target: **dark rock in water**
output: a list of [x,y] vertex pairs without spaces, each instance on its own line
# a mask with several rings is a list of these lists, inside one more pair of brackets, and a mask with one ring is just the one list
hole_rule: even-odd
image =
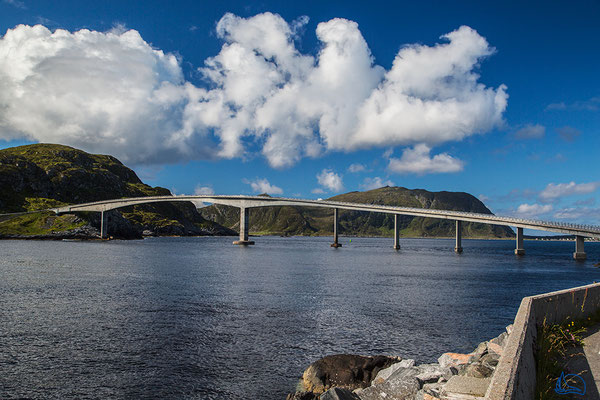
[[322,394],[319,398],[319,400],[361,400],[360,397],[355,394],[350,390],[341,388],[335,387]]
[[379,371],[399,361],[399,357],[375,356],[363,356],[344,354],[338,354],[325,357],[315,362],[308,367],[303,375],[302,383],[305,390],[315,393],[322,393],[333,387],[345,388],[351,390],[368,387]]
[[319,399],[319,395],[311,392],[304,391],[302,392],[290,393],[286,398],[286,400],[317,400]]

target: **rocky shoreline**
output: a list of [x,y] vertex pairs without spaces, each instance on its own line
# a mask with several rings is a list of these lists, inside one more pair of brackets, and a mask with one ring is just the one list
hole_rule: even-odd
[[512,329],[511,324],[502,335],[481,343],[469,354],[453,353],[444,353],[438,358],[437,363],[417,365],[413,359],[404,359],[400,357],[378,356],[363,356],[344,354],[327,356],[313,363],[305,370],[299,383],[297,392],[288,394],[285,400],[374,400],[378,399],[393,400],[472,400],[483,399]]

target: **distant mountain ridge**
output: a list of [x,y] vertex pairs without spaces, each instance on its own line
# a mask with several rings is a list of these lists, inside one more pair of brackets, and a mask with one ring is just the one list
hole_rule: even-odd
[[[386,187],[363,192],[356,191],[338,195],[327,199],[334,201],[447,210],[492,214],[490,210],[478,199],[470,194],[462,192],[431,192],[421,189],[409,189],[402,187]],[[332,209],[293,206],[250,208],[249,224],[251,233],[258,234],[299,235],[329,235],[332,231]],[[339,232],[346,235],[369,236],[392,236],[394,227],[394,216],[390,214],[340,210],[339,217]],[[455,233],[455,221],[419,217],[399,216],[400,230],[401,235],[407,237],[453,237]],[[235,230],[239,229],[239,212],[237,208],[219,205],[212,205],[198,210],[203,217]],[[507,238],[514,237],[514,233],[509,227],[465,222],[463,226],[463,236],[475,238]]]
[[[5,213],[37,210],[63,205],[126,197],[170,195],[169,189],[148,186],[141,181],[134,172],[112,156],[91,154],[71,147],[53,144],[33,144],[0,150],[0,213]],[[221,234],[232,235],[236,233],[202,217],[191,203],[159,203],[129,207],[110,212],[111,223],[108,234],[117,237],[130,238],[141,237],[143,232],[159,235],[198,235]],[[0,236],[9,237],[31,236],[42,237],[70,236],[81,237],[93,236],[99,224],[99,213],[78,213],[74,215],[56,216],[50,213],[29,215],[0,222]]]

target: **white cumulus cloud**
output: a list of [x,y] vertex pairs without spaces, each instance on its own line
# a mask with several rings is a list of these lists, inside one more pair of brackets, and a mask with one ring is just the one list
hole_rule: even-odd
[[532,218],[552,211],[553,207],[552,205],[541,205],[536,203],[532,204],[528,204],[524,203],[524,204],[519,205],[516,211],[517,216],[524,218]]
[[31,26],[20,25],[8,31],[0,40],[0,138],[7,140],[24,137],[34,141],[68,144],[90,151],[112,154],[126,162],[135,163],[175,162],[183,158],[211,158],[211,144],[199,135],[190,135],[186,127],[190,119],[186,114],[187,104],[202,91],[185,82],[179,62],[175,56],[153,48],[135,31],[114,30],[106,33],[82,30],[73,33],[60,29],[53,32],[41,25]]
[[255,180],[251,181],[247,179],[243,179],[243,183],[249,184],[254,192],[257,193],[277,194],[281,194],[284,192],[281,188],[271,184],[269,182],[265,177],[261,179],[257,178]]
[[194,191],[194,195],[211,195],[215,194],[214,190],[212,187],[208,186],[205,186],[197,185]]
[[393,182],[389,180],[383,180],[383,179],[379,177],[375,177],[373,178],[365,178],[362,184],[359,185],[360,188],[364,190],[371,190],[379,188],[386,186],[394,186]]
[[431,148],[425,144],[419,144],[411,148],[404,150],[400,158],[389,158],[388,169],[393,172],[402,174],[413,173],[419,174],[436,173],[449,173],[463,171],[463,162],[445,153],[435,155],[431,158],[430,154]]
[[540,191],[539,197],[544,201],[551,201],[558,198],[572,195],[593,193],[593,192],[600,188],[600,181],[595,182],[583,183],[578,184],[572,181],[568,183],[558,183],[560,184],[549,183],[544,190]]
[[[317,180],[320,185],[325,189],[332,192],[341,192],[344,188],[343,181],[341,176],[329,169],[323,169],[317,176]],[[320,193],[314,191],[312,193]]]
[[[203,89],[185,80],[178,57],[152,47],[134,30],[115,29],[111,32],[50,30],[42,26],[16,26],[0,38],[0,139],[26,138],[33,141],[65,143],[91,151],[112,154],[129,163],[163,163],[196,159],[242,157],[259,150],[273,168],[292,166],[304,157],[317,157],[327,151],[350,151],[372,147],[425,144],[429,147],[487,131],[501,123],[508,96],[504,85],[491,89],[478,81],[477,67],[482,60],[494,52],[485,39],[471,28],[463,26],[441,37],[442,43],[434,45],[410,45],[401,47],[390,70],[377,65],[357,23],[346,19],[337,18],[317,24],[316,35],[321,44],[318,55],[302,54],[294,44],[307,21],[304,17],[289,24],[279,15],[266,12],[246,19],[226,13],[216,25],[217,37],[224,42],[219,53],[207,59],[199,70],[207,85]],[[435,166],[449,155],[434,156]]]
[[366,167],[362,164],[357,163],[353,163],[348,167],[348,171],[352,173],[356,173],[360,172],[365,171]]

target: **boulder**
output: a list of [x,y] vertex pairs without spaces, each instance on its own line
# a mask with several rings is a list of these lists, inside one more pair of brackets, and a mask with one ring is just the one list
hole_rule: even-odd
[[347,389],[341,388],[336,387],[328,390],[319,397],[319,400],[361,400],[356,394],[351,391]]
[[495,353],[488,353],[481,358],[479,362],[483,365],[490,369],[495,370],[500,358],[500,355]]
[[427,384],[423,385],[422,391],[426,394],[435,398],[441,398],[441,393],[443,384],[439,383],[435,383],[431,384]]
[[392,374],[398,370],[413,367],[415,364],[415,360],[411,359],[406,359],[391,365],[390,367],[381,370],[376,376],[372,383],[374,384],[378,384],[382,383],[389,378]]
[[437,359],[439,364],[442,368],[452,367],[450,366],[459,367],[474,361],[478,357],[472,354],[450,353],[445,353]]
[[500,347],[504,347],[505,342],[508,337],[508,333],[506,332],[501,333],[499,336],[489,341],[489,343],[496,344],[500,346]]
[[479,357],[483,356],[488,350],[487,351],[487,346],[488,342],[481,342],[477,347],[471,354],[473,354]]
[[480,378],[486,378],[491,377],[495,369],[488,364],[484,364],[478,361],[467,365],[460,373],[459,375],[464,376]]
[[416,377],[419,381],[421,385],[438,382],[442,376],[446,381],[455,374],[451,367],[443,368],[438,364],[423,364],[418,366],[417,367],[419,373]]
[[491,380],[490,378],[480,378],[461,376],[454,376],[446,383],[445,383],[442,389],[442,395],[449,400],[458,399],[467,399],[480,397],[484,397]]
[[502,355],[503,349],[499,344],[495,343],[489,342],[487,348],[488,346],[488,353],[492,353],[496,354],[500,356]]
[[393,373],[384,383],[373,385],[357,392],[361,400],[376,400],[385,399],[390,400],[413,399],[421,387],[420,383],[416,377],[419,373],[418,368],[414,367],[400,369]]
[[364,356],[344,354],[338,354],[325,357],[313,363],[304,371],[302,379],[303,390],[319,394],[323,393],[329,389],[335,387],[345,388],[352,390],[369,386],[371,382],[380,370],[387,368],[401,359],[398,357],[376,356]]

